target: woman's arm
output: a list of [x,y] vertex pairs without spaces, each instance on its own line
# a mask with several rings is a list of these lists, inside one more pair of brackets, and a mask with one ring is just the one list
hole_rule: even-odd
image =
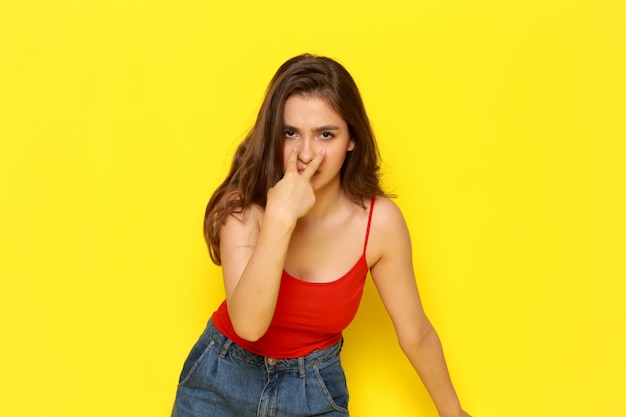
[[419,375],[430,395],[441,417],[461,417],[469,415],[462,410],[458,398],[451,381],[438,335],[424,312],[416,284],[412,262],[412,253],[409,232],[401,212],[395,204],[386,198],[377,203],[372,228],[372,244],[367,250],[373,249],[377,255],[377,261],[371,269],[371,274],[378,291],[393,323],[401,348]]
[[301,175],[297,170],[297,152],[293,151],[290,155],[284,177],[269,191],[266,207],[264,211],[257,207],[246,208],[242,214],[230,216],[220,231],[220,249],[225,289],[229,314],[234,329],[241,338],[252,341],[256,341],[265,334],[271,322],[276,305],[284,263],[291,236],[298,219],[306,214],[315,203],[315,196],[309,180],[320,165],[324,155],[319,153],[309,164]]

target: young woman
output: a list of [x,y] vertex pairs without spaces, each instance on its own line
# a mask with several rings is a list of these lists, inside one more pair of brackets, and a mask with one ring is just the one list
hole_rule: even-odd
[[333,59],[303,54],[286,61],[272,78],[255,125],[236,152],[230,172],[208,203],[203,227],[213,262],[222,266],[226,298],[214,314],[183,366],[172,415],[181,417],[316,416],[348,416],[348,393],[339,355],[343,341],[342,332],[355,317],[368,270],[395,327],[400,345],[426,386],[441,417],[468,417],[461,407],[451,382],[438,337],[422,308],[413,271],[409,233],[400,210],[379,187],[379,154],[358,89],[349,73]]

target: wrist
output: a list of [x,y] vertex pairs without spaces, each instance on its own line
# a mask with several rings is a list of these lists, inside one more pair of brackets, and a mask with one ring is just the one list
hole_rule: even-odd
[[464,410],[459,407],[458,410],[453,411],[439,412],[439,417],[471,417]]
[[273,207],[268,204],[265,210],[263,217],[263,223],[269,225],[274,230],[277,228],[287,230],[292,230],[295,226],[298,219],[286,210],[283,210],[279,207]]
[[459,402],[455,403],[457,404],[452,404],[448,405],[444,410],[443,408],[438,410],[439,416],[440,417],[462,417],[464,414]]
[[439,417],[462,417],[462,411],[459,410],[458,412],[454,413],[439,413]]

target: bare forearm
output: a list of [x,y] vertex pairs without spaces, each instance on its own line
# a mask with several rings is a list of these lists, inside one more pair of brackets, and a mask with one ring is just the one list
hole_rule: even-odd
[[401,343],[404,352],[421,378],[441,416],[453,416],[462,415],[459,401],[453,386],[445,360],[441,343],[439,338],[434,328],[430,324],[428,329],[424,336],[412,342],[406,343]]
[[262,226],[253,252],[237,284],[228,300],[228,306],[229,314],[235,330],[239,336],[245,339],[254,341],[261,337],[267,330],[272,319],[276,305],[284,263],[291,235],[295,226],[295,221],[287,221],[276,216],[266,216]]
[[234,329],[241,338],[254,341],[261,337],[269,328],[276,306],[284,264],[290,240],[298,219],[304,216],[315,205],[315,195],[310,180],[326,155],[323,151],[317,154],[300,173],[298,169],[298,153],[295,149],[289,154],[285,174],[281,180],[269,190],[261,226],[252,252],[245,262],[245,266],[234,287],[227,296],[229,313]]

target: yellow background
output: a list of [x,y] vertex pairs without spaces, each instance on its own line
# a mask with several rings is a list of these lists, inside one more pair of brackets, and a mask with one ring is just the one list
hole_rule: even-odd
[[[233,150],[252,123],[268,81],[283,60],[306,51],[336,57],[351,71],[360,87],[382,149],[386,189],[397,194],[413,235],[416,271],[425,306],[442,339],[455,385],[465,406],[475,417],[568,416],[626,416],[626,325],[626,2],[616,0],[347,1],[343,2],[142,0],[2,0],[0,4],[0,277],[0,397],[3,416],[168,416],[183,360],[223,295],[219,269],[211,265],[200,233],[205,203],[228,167]],[[436,411],[396,343],[391,325],[370,283],[359,316],[346,333],[345,361],[354,416],[436,416]]]

